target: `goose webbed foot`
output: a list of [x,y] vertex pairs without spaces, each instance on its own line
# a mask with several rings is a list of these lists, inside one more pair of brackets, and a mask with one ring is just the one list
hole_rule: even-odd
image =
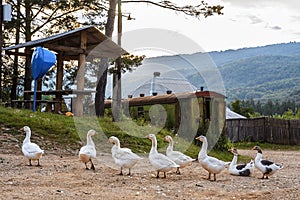
[[164,172],[164,177],[162,178],[166,178],[166,172]]
[[211,176],[211,173],[209,173],[207,180],[210,180]]
[[92,171],[93,170],[95,170],[95,168],[93,164],[91,166]]
[[216,174],[214,174],[214,181],[216,181]]
[[94,164],[93,163],[91,159],[90,158],[91,165],[91,169],[94,170],[95,170]]
[[123,175],[122,168],[122,166],[120,172],[118,175]]
[[86,168],[84,169],[89,170],[89,168],[88,168],[86,163],[85,162],[85,166]]
[[29,159],[29,166],[32,166],[31,159]]
[[41,166],[39,162],[39,159],[38,162],[37,166],[40,167]]
[[127,175],[130,176],[131,175],[131,171],[129,167],[129,171]]
[[176,174],[180,175],[181,173],[179,169],[179,166],[176,171]]
[[157,171],[157,174],[156,178],[159,178],[159,171]]

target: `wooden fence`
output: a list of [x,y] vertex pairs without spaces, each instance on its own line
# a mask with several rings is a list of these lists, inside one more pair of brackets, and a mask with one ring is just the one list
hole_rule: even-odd
[[300,120],[289,120],[277,119],[266,117],[261,118],[247,119],[230,119],[226,120],[226,134],[230,141],[235,142],[244,141],[261,142],[265,142],[277,144],[294,145],[300,145]]

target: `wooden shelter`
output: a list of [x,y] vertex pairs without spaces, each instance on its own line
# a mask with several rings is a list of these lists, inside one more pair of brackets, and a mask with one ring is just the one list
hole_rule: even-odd
[[[40,46],[48,49],[57,53],[57,61],[56,65],[57,69],[56,84],[56,91],[62,91],[62,92],[56,92],[55,95],[56,101],[62,101],[62,95],[64,94],[62,89],[63,83],[63,62],[71,60],[78,60],[77,85],[77,99],[75,103],[75,115],[79,116],[83,116],[83,110],[84,82],[84,70],[87,56],[89,57],[98,58],[105,57],[114,59],[127,52],[102,33],[96,27],[92,26],[88,26],[73,30],[48,37],[5,48],[4,49],[6,54],[11,55],[17,54],[13,50],[27,47],[31,49],[32,51],[28,52],[20,52],[16,55],[23,56],[31,56],[33,51],[34,47]],[[58,111],[60,110],[59,106],[54,110]],[[28,101],[31,99],[25,99]],[[26,91],[29,93],[31,91]]]

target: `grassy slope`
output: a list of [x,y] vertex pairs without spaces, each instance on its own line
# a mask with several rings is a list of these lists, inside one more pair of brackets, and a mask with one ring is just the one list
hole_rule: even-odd
[[[93,128],[95,124],[89,118],[81,119],[76,118],[76,123],[80,123],[84,124],[84,130],[80,130],[80,126],[75,126],[74,118],[61,115],[47,113],[33,112],[29,110],[23,110],[0,107],[0,134],[5,133],[13,135],[20,135],[19,129],[26,125],[30,126],[34,134],[46,140],[51,141],[50,145],[57,144],[63,147],[69,147],[75,149],[79,149],[82,138],[80,140],[80,133],[81,131],[85,137],[86,130]],[[107,138],[113,135],[118,137],[121,142],[121,146],[131,148],[134,152],[147,154],[151,148],[151,144],[150,140],[144,138],[149,132],[155,132],[152,127],[147,125],[143,126],[136,126],[133,129],[131,123],[125,121],[122,125],[113,123],[110,118],[102,118],[98,122],[104,134],[97,135],[98,139],[105,139],[104,143],[107,143]],[[264,149],[269,149],[300,150],[299,146],[292,147],[288,146],[252,143],[238,143],[233,145],[238,148],[246,149],[250,149],[255,145],[260,145]],[[186,142],[178,139],[174,147],[177,151],[183,149],[185,153],[196,159],[200,148],[200,147],[193,144],[186,144]],[[159,151],[164,152],[168,144],[161,139],[168,134],[172,135],[173,134],[165,130],[161,130],[157,135]],[[208,154],[229,162],[232,158],[232,154],[225,152],[217,152],[213,151]],[[245,162],[249,161],[250,157],[239,156],[239,162]],[[130,134],[125,131],[130,125]],[[93,141],[98,141],[96,137]],[[86,143],[84,139],[82,143]],[[186,146],[190,146],[187,149]]]

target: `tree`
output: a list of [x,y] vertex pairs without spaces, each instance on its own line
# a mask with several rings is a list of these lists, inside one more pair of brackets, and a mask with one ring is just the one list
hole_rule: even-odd
[[[94,15],[102,12],[105,7],[105,2],[101,1],[87,0],[66,0],[62,1],[56,0],[23,0],[18,1],[12,0],[8,0],[7,3],[11,4],[13,8],[13,21],[8,24],[7,31],[10,35],[10,39],[14,38],[14,35],[19,36],[18,31],[20,34],[20,41],[25,42],[31,41],[32,37],[48,36],[58,32],[70,30],[78,25],[78,16],[82,17],[89,16],[88,14]],[[31,50],[27,47],[25,50],[26,57],[25,64],[25,71],[24,90],[31,90],[31,84],[32,80],[31,75]],[[14,80],[12,92],[16,92],[16,78]],[[29,99],[29,96],[24,96],[25,99]],[[15,42],[19,42],[17,38]],[[14,93],[11,97],[14,98]]]
[[249,103],[245,103],[244,101],[241,102],[240,100],[236,100],[236,101],[231,103],[232,110],[235,112],[247,117],[247,118],[251,117],[254,113],[254,109],[253,106],[249,105]]
[[[170,1],[162,1],[156,2],[152,1],[134,0],[124,0],[122,3],[146,3],[154,5],[163,8],[182,13],[186,15],[195,17],[199,19],[201,15],[207,17],[216,14],[220,15],[224,13],[222,13],[223,6],[218,5],[214,6],[209,5],[203,1],[200,2],[200,4],[194,6],[190,5],[180,6]],[[108,64],[103,64],[103,73],[100,73],[101,77],[99,79],[96,90],[97,90],[95,100],[95,106],[97,116],[104,116],[104,99],[105,89],[107,81],[107,70]],[[112,37],[113,27],[114,27],[115,17],[117,2],[116,0],[109,0],[109,8],[108,13],[107,22],[105,26],[105,34],[110,38]],[[119,75],[114,77],[117,79],[120,80],[120,69],[114,72]],[[122,96],[118,93],[117,97],[119,98]],[[119,4],[121,4],[121,1],[119,0]],[[113,82],[117,82],[115,79]],[[118,92],[122,92],[119,89]]]

